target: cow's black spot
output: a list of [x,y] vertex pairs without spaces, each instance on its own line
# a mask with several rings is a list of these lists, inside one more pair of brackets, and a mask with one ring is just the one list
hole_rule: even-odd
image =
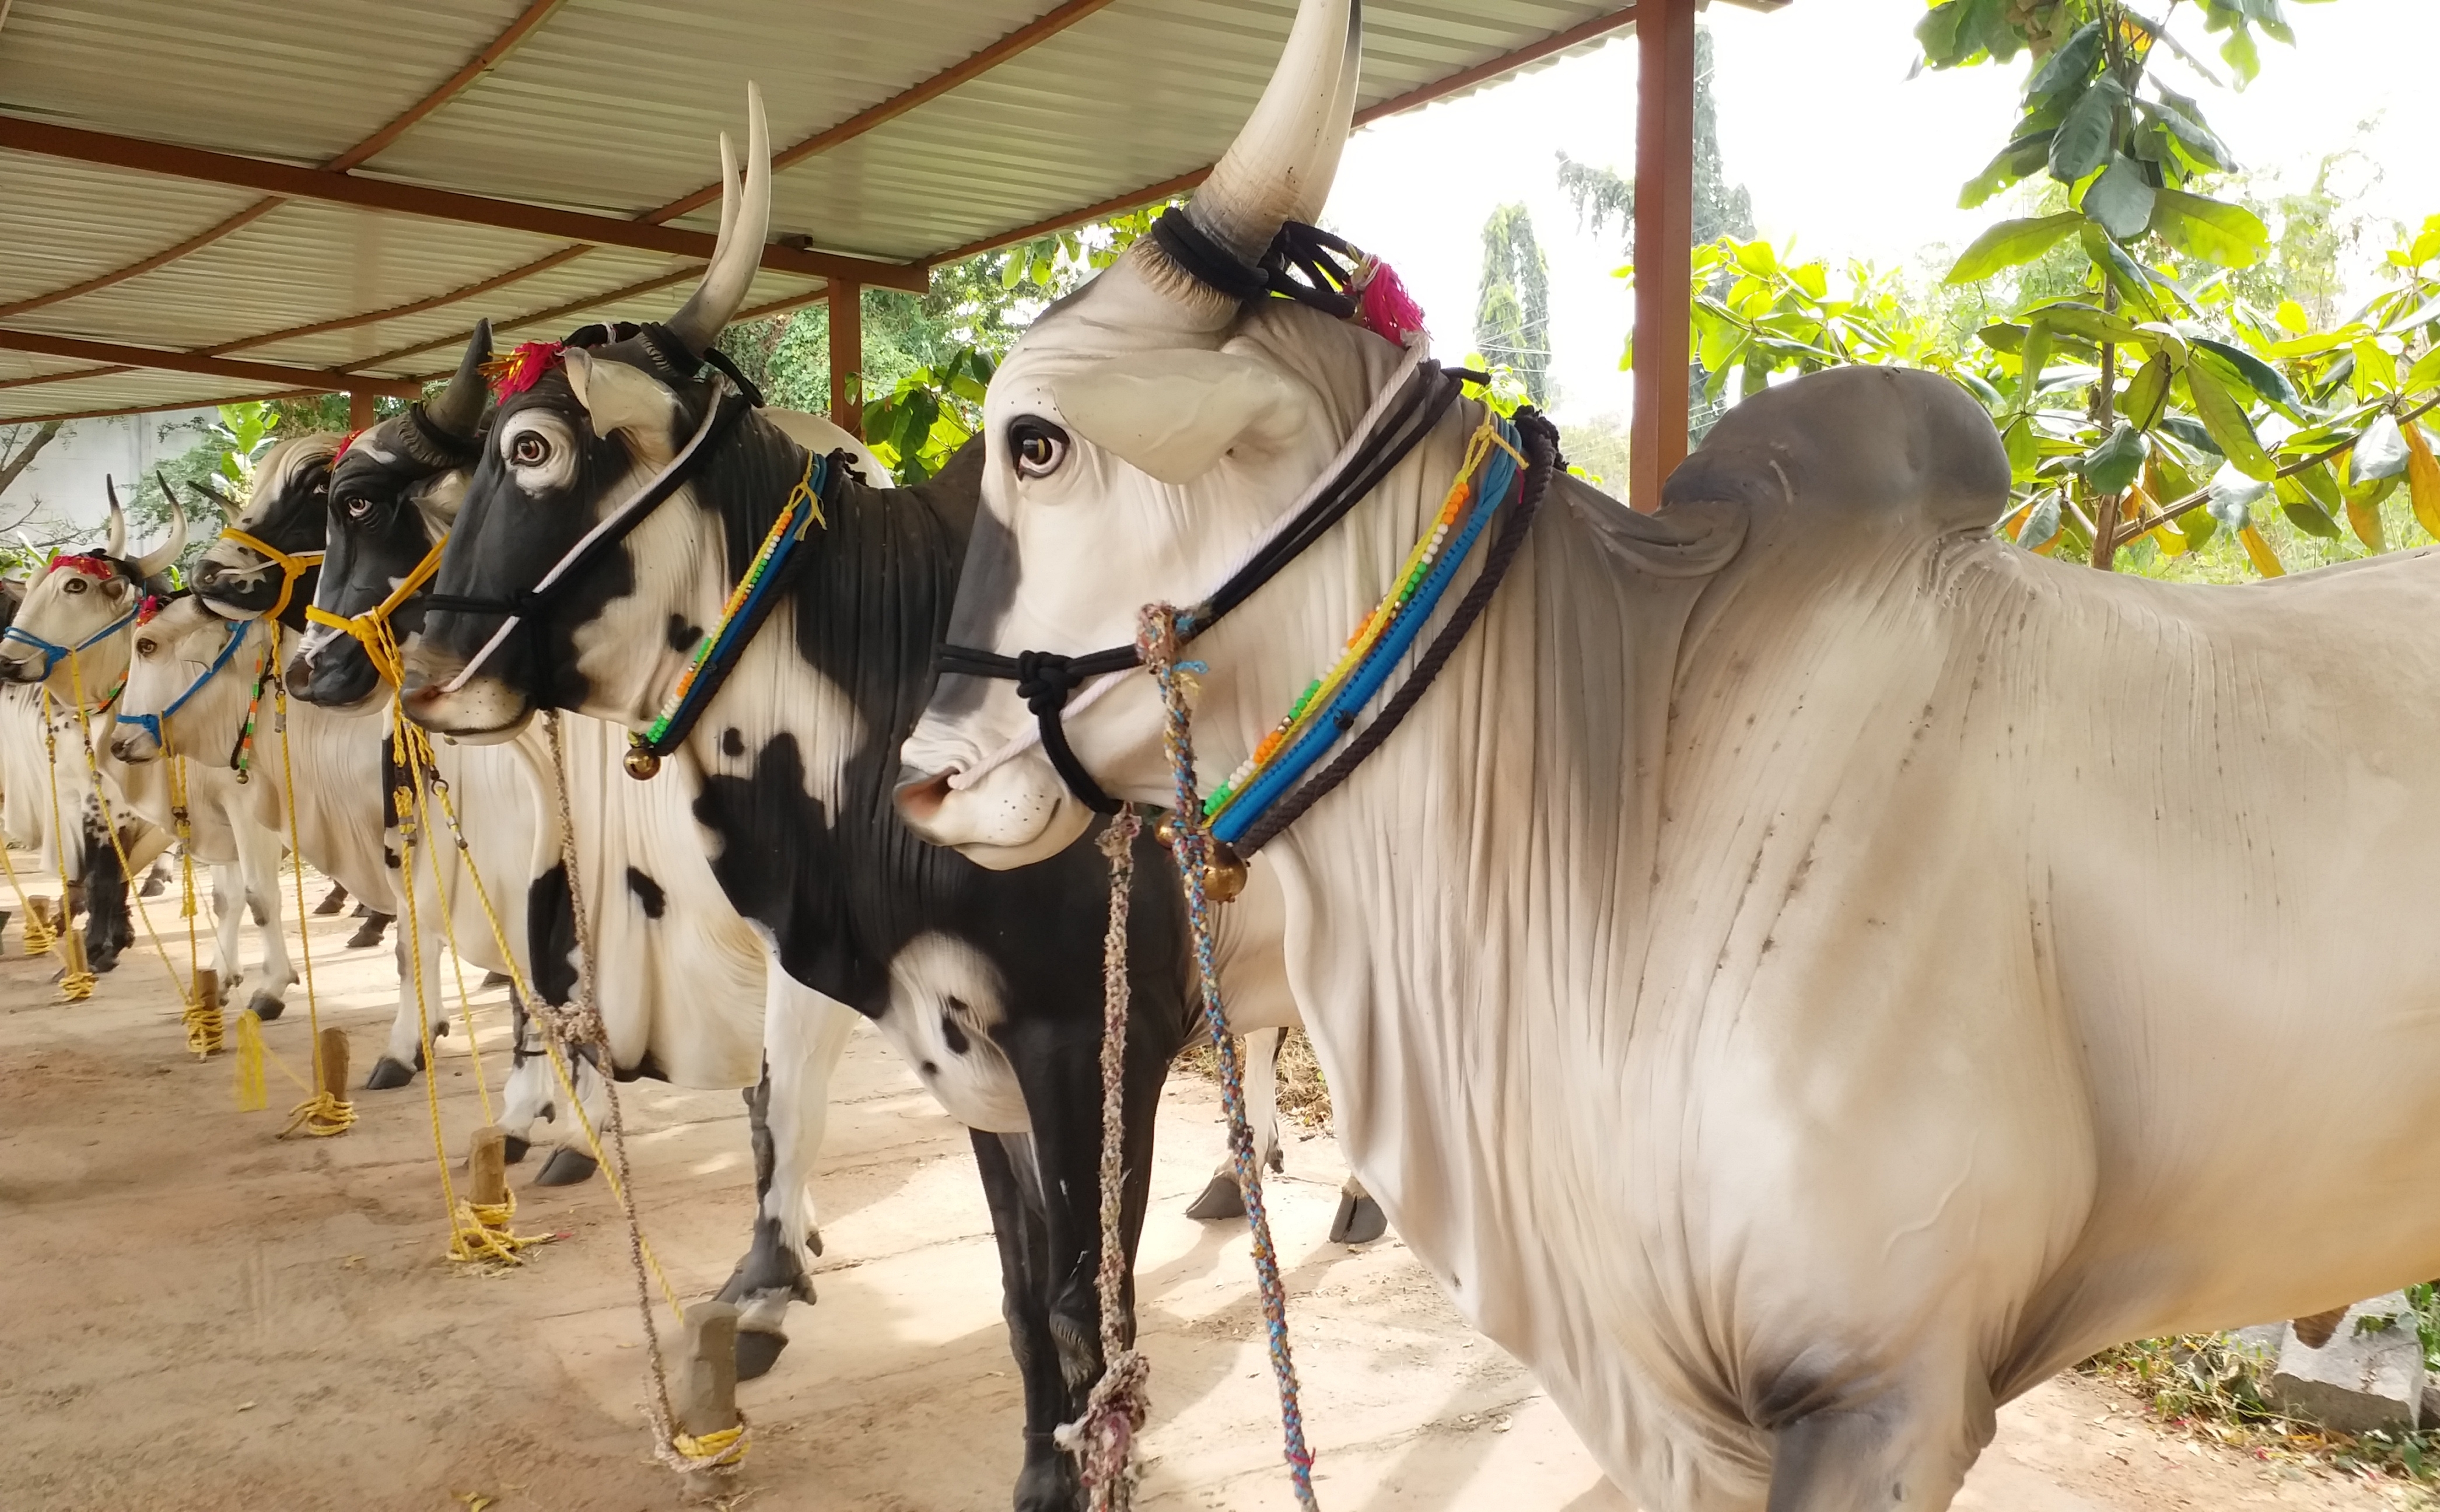
[[655,880],[637,868],[630,866],[626,873],[627,884],[648,918],[657,920],[663,917],[666,908],[666,893]]
[[942,1014],[942,1025],[944,1041],[951,1053],[960,1055],[967,1054],[970,1046],[968,1036],[955,1016],[965,1011],[965,1004],[959,999],[953,997],[948,999],[948,1010]]
[[533,880],[529,891],[529,929],[530,959],[533,964],[532,987],[544,1003],[564,1004],[572,1000],[576,988],[574,921],[570,891],[564,865],[555,865]]
[[745,753],[745,741],[741,730],[735,727],[731,727],[724,731],[721,740],[721,749],[724,755],[733,758],[742,757]]
[[673,613],[670,616],[668,629],[668,642],[673,651],[682,653],[691,652],[702,638],[703,632],[683,615]]
[[927,1059],[920,1062],[920,1072],[926,1077],[937,1077],[939,1068],[935,1062]]

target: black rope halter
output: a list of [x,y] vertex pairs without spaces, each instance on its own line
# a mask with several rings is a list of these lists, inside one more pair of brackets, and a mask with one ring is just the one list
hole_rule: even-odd
[[[1187,644],[1225,618],[1313,545],[1399,466],[1445,416],[1468,381],[1487,385],[1489,375],[1422,362],[1351,456],[1286,526],[1202,602],[1178,618],[1177,644]],[[1361,297],[1353,284],[1361,255],[1342,239],[1304,223],[1286,223],[1259,264],[1246,264],[1204,231],[1181,209],[1172,208],[1152,228],[1154,241],[1183,272],[1223,295],[1248,301],[1281,297],[1344,319],[1356,313]],[[939,672],[1015,681],[1017,693],[1036,718],[1043,751],[1073,796],[1098,814],[1115,814],[1122,805],[1103,790],[1076,756],[1064,729],[1064,712],[1074,691],[1096,677],[1141,665],[1141,657],[1133,643],[1072,657],[1036,650],[1006,655],[978,647],[943,645],[935,661]],[[1546,476],[1526,485],[1536,506],[1557,455],[1553,432],[1540,471]],[[1485,575],[1495,586],[1516,551],[1507,546],[1486,562]],[[1516,417],[1521,429],[1549,424],[1528,409]],[[1435,645],[1434,674],[1455,646]],[[1333,786],[1352,769],[1334,764]],[[1305,795],[1298,812],[1320,794]],[[1469,624],[1479,603],[1463,618]]]

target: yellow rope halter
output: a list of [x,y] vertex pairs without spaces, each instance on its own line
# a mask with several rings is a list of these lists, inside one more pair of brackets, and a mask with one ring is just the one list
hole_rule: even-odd
[[341,617],[314,604],[306,608],[309,622],[341,630],[358,641],[381,676],[395,688],[402,683],[401,653],[389,623],[390,616],[436,575],[446,539],[435,543],[423,558],[382,603],[352,617]]
[[294,553],[284,552],[249,533],[230,526],[222,531],[220,539],[231,542],[266,559],[267,563],[278,567],[283,574],[279,596],[263,617],[275,621],[289,604],[296,583],[305,572],[324,560],[325,553],[320,551]]

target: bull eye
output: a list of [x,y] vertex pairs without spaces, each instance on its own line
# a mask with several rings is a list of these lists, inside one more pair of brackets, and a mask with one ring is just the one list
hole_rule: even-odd
[[1063,429],[1038,417],[1025,416],[1011,423],[1009,438],[1016,470],[1022,477],[1043,477],[1054,473],[1065,461],[1069,446],[1069,439]]
[[136,646],[136,650],[139,656],[152,657],[157,653],[157,642],[149,637],[138,639]]
[[510,455],[511,463],[520,467],[534,467],[542,465],[549,459],[551,452],[549,441],[536,431],[529,430],[520,432],[511,441]]
[[81,593],[87,591],[88,584],[83,578],[72,575],[66,579],[63,585],[63,591],[70,594]]
[[347,498],[344,502],[346,513],[350,520],[361,521],[371,512],[373,505],[371,498],[360,495]]

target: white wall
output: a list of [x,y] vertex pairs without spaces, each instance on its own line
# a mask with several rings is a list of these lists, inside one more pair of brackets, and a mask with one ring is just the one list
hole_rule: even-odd
[[132,497],[135,481],[159,463],[186,453],[201,440],[197,427],[217,418],[215,409],[193,410],[70,421],[0,496],[0,526],[30,513],[23,529],[44,545],[97,539],[108,516],[104,477],[116,479],[123,498]]

